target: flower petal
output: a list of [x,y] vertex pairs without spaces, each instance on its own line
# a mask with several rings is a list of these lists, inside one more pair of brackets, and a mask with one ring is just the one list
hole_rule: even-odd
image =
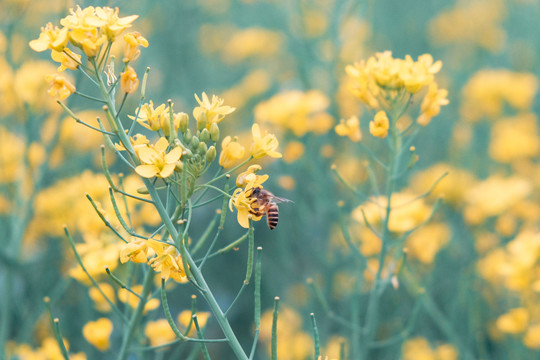
[[159,171],[159,169],[154,165],[140,165],[135,168],[136,173],[145,178],[150,178],[155,176]]
[[161,137],[156,143],[154,146],[154,149],[159,152],[165,152],[165,151],[169,145],[169,144],[168,140],[164,137]]
[[165,164],[163,168],[159,174],[160,177],[164,178],[168,177],[172,174],[174,170],[176,165],[174,164]]
[[177,147],[173,149],[170,152],[165,155],[165,161],[168,165],[177,161],[181,158],[182,152],[183,151],[181,147]]

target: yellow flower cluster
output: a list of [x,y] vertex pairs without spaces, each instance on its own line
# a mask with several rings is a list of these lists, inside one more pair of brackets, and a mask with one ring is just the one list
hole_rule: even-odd
[[[167,319],[161,319],[154,321],[147,322],[144,332],[145,336],[150,340],[150,346],[160,346],[174,341],[177,337],[171,328]],[[185,333],[189,326],[190,330],[187,335],[192,337],[196,330],[195,326],[192,322],[192,312],[184,309],[178,316],[177,320],[179,330]],[[198,323],[201,328],[204,328],[211,314],[207,312],[197,312],[196,314]]]
[[529,112],[538,89],[538,78],[533,74],[516,72],[504,69],[495,69],[493,70],[480,70],[471,77],[463,88],[462,93],[463,100],[461,106],[460,111],[462,118],[472,122],[475,122],[485,118],[491,120],[497,120],[502,114],[506,104],[519,111]]
[[508,11],[505,6],[504,1],[498,0],[474,0],[476,1],[457,2],[456,5],[448,10],[440,12],[429,24],[429,32],[431,36],[431,40],[436,43],[442,45],[450,44],[459,46],[460,51],[469,49],[471,45],[479,46],[492,52],[500,51],[505,44],[506,36],[506,32],[502,23]]
[[491,251],[478,262],[478,269],[481,276],[494,286],[506,288],[519,296],[522,307],[511,309],[497,319],[496,324],[497,330],[505,334],[519,335],[526,346],[533,349],[540,349],[540,330],[537,306],[539,299],[538,295],[540,291],[540,254],[540,237],[536,229],[524,229],[518,233],[516,237],[503,247],[499,247]]
[[330,104],[328,97],[318,90],[312,90],[307,92],[295,91],[286,91],[275,95],[268,100],[260,103],[254,108],[255,118],[256,122],[273,124],[278,129],[291,131],[296,136],[302,136],[309,132],[313,132],[317,134],[321,134],[325,133],[332,127],[333,119],[326,111]]
[[408,339],[402,346],[402,359],[405,360],[458,360],[458,352],[451,344],[443,344],[433,348],[428,341],[428,340],[422,337]]
[[[7,359],[15,358],[20,359],[42,360],[55,359],[63,359],[64,357],[56,339],[54,337],[48,336],[42,340],[40,346],[34,349],[29,344],[16,344],[10,340],[6,345]],[[69,354],[69,358],[73,360],[86,360],[86,354],[79,352],[81,353]],[[68,341],[62,338],[68,352],[70,347]]]
[[[95,7],[91,6],[81,9],[78,5],[75,10],[71,9],[69,15],[60,20],[61,27],[56,26],[49,22],[46,26],[41,28],[41,32],[38,39],[32,40],[29,44],[32,49],[39,52],[50,50],[52,59],[61,64],[57,71],[63,71],[67,69],[75,70],[83,64],[81,56],[68,47],[69,43],[79,49],[90,59],[105,55],[104,48],[110,49],[111,44],[137,19],[139,15],[133,15],[125,17],[120,17],[118,8],[113,9],[109,7]],[[148,41],[137,32],[124,35],[125,47],[125,55],[124,62],[127,63],[136,59],[140,53],[138,46],[148,47]],[[49,93],[63,100],[75,91],[75,87],[63,76],[55,74],[49,76],[48,80],[52,85]],[[135,70],[131,67],[126,65],[125,71],[121,73],[121,89],[127,93],[132,93],[137,89],[139,82]]]
[[137,263],[149,263],[155,271],[161,273],[162,278],[166,280],[171,278],[178,282],[186,282],[187,280],[181,256],[173,245],[151,239],[146,240],[142,239],[135,239],[124,246],[120,252],[120,260],[122,264],[131,261]]
[[[277,343],[277,358],[283,359],[302,360],[312,356],[313,339],[307,332],[303,331],[302,317],[296,311],[289,307],[281,305],[279,311],[279,316],[277,322],[277,336],[279,340]],[[261,319],[261,324],[260,339],[267,347],[268,352],[270,354],[272,321],[272,311],[270,310],[262,314]]]
[[440,110],[440,106],[448,104],[446,89],[439,89],[433,76],[443,67],[441,61],[434,61],[431,55],[427,54],[421,55],[416,62],[408,55],[403,59],[394,59],[390,51],[385,51],[353,65],[348,65],[345,70],[352,80],[351,92],[370,109],[378,110],[378,119],[370,124],[370,131],[374,136],[385,137],[386,121],[380,121],[385,117],[391,116],[389,126],[393,126],[397,119],[409,105],[409,101],[412,96],[427,88],[427,93],[422,97],[421,111],[418,123],[422,125],[427,125],[433,116],[437,115]]

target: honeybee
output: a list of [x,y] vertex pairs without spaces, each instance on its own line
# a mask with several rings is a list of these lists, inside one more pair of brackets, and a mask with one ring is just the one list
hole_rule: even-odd
[[275,196],[269,191],[265,190],[261,188],[255,188],[252,192],[252,197],[256,198],[257,210],[253,215],[261,216],[266,213],[268,227],[272,230],[276,227],[279,220],[279,212],[277,203],[284,202],[292,202],[291,200]]

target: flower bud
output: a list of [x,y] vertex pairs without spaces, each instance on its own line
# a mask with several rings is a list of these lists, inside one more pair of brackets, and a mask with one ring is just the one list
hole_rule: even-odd
[[199,145],[200,141],[198,137],[197,136],[193,136],[191,140],[191,144],[193,149],[197,149]]
[[189,149],[185,149],[182,156],[183,158],[187,158],[188,159],[192,157],[193,155],[192,151]]
[[198,148],[198,153],[202,155],[206,155],[207,149],[208,149],[206,143],[204,142],[200,142]]
[[206,153],[206,161],[207,163],[211,163],[216,157],[217,154],[216,149],[214,146],[210,146],[208,149],[208,151]]
[[197,122],[197,129],[200,131],[206,127],[207,121],[207,117],[206,112],[200,112],[198,117],[196,118]]
[[215,122],[211,124],[210,130],[210,134],[211,140],[215,142],[219,141],[220,133],[219,127],[217,123]]
[[177,172],[181,172],[183,171],[184,163],[180,160],[175,163],[175,171]]
[[144,186],[139,187],[136,191],[138,192],[136,193],[143,194],[149,194],[149,193],[146,187]]
[[183,112],[181,112],[174,115],[174,116],[179,118],[179,129],[183,134],[188,129],[189,123],[189,115]]
[[192,137],[192,135],[190,129],[187,129],[183,134],[183,141],[185,145],[189,145],[191,141]]
[[199,137],[200,141],[205,143],[209,141],[210,139],[210,133],[205,127],[200,133]]

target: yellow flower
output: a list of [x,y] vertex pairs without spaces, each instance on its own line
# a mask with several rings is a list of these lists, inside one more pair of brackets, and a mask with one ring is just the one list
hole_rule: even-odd
[[124,62],[133,61],[139,57],[140,53],[138,46],[148,47],[149,44],[147,39],[142,36],[139,32],[132,32],[127,34],[122,38],[126,41],[126,46],[124,52]]
[[346,120],[341,119],[339,124],[335,127],[335,132],[340,136],[347,136],[354,142],[358,142],[362,139],[362,134],[359,125],[359,120],[355,115]]
[[[162,104],[154,109],[153,101],[149,100],[151,101],[142,105],[142,107],[135,110],[135,114],[139,114],[138,115],[137,121],[143,126],[153,131],[158,131],[161,127],[161,118],[164,114],[166,110],[166,104]],[[132,119],[136,119],[133,115],[128,117]]]
[[256,164],[249,166],[247,170],[238,175],[236,182],[237,187],[245,187],[249,181],[253,179],[253,175],[257,172],[261,170],[262,168],[260,165]]
[[163,345],[167,343],[171,342],[177,338],[170,326],[167,319],[161,319],[156,321],[151,321],[146,324],[144,332],[145,336],[150,340],[150,346],[156,346]]
[[374,119],[369,123],[370,133],[374,136],[381,138],[385,138],[387,136],[389,128],[389,120],[385,112],[381,110],[376,114]]
[[63,100],[70,96],[76,90],[74,85],[70,83],[67,79],[60,75],[56,74],[46,75],[46,79],[51,86],[48,91],[49,95],[54,96],[52,97],[57,97],[61,100]]
[[151,239],[148,240],[138,239],[125,244],[120,253],[120,262],[125,263],[130,260],[135,263],[146,263],[149,256],[152,256],[157,252],[153,249],[156,247],[162,247],[162,244]]
[[507,313],[502,315],[497,319],[496,324],[497,328],[501,331],[505,333],[512,334],[516,334],[521,333],[525,331],[527,327],[529,318],[529,312],[524,308],[514,308]]
[[87,341],[101,351],[105,351],[109,349],[110,345],[110,336],[113,329],[113,325],[110,319],[106,318],[101,318],[96,321],[92,322],[88,322],[83,328],[83,335]]
[[236,162],[244,157],[245,150],[243,146],[238,142],[236,136],[234,139],[227,135],[222,142],[222,148],[219,160],[219,164],[224,168],[229,168],[233,166]]
[[57,71],[63,71],[66,69],[76,70],[81,63],[81,56],[72,52],[70,49],[66,48],[61,52],[57,52],[59,51],[52,50],[51,54],[51,58],[55,61],[61,64]]
[[441,106],[449,104],[449,100],[447,99],[448,91],[445,89],[438,89],[438,85],[435,83],[431,83],[421,105],[421,114],[417,120],[420,125],[425,126],[430,122],[432,118],[440,113],[440,108]]
[[[130,138],[130,141],[135,151],[138,153],[139,149],[148,147],[149,141],[144,135],[140,134],[137,134]],[[117,143],[115,143],[115,148],[120,151],[126,151],[125,147],[121,144]]]
[[74,45],[78,47],[84,52],[87,57],[91,58],[96,56],[101,48],[102,45],[107,41],[107,37],[96,29],[85,30],[80,28],[74,29],[70,32],[70,40]]
[[197,121],[198,125],[201,124],[199,130],[205,127],[210,130],[212,123],[219,123],[227,115],[235,111],[235,107],[225,106],[223,104],[224,100],[213,94],[211,103],[205,92],[202,92],[202,101],[195,93],[195,97],[200,106],[196,107],[193,111],[193,115]]
[[146,178],[150,178],[155,176],[163,178],[170,176],[173,172],[177,162],[180,158],[182,154],[182,148],[178,147],[173,148],[170,152],[166,153],[169,143],[166,138],[162,137],[157,142],[155,145],[139,149],[138,154],[142,164],[136,167],[135,171],[141,176]]
[[251,156],[256,159],[261,158],[265,156],[269,156],[275,158],[281,158],[282,154],[276,151],[275,151],[279,145],[279,143],[275,135],[267,133],[262,137],[259,125],[255,123],[252,127],[252,131],[253,141],[250,151]]
[[148,262],[156,272],[160,272],[162,277],[166,280],[172,278],[178,282],[186,282],[187,278],[185,273],[181,256],[177,252],[175,246],[169,246],[165,245],[165,250],[149,261]]
[[29,46],[35,51],[40,52],[44,51],[48,49],[52,49],[58,52],[62,52],[67,44],[69,40],[68,33],[68,29],[66,28],[53,27],[53,24],[49,22],[46,26],[41,28],[41,32],[39,38],[35,40],[30,41]]
[[251,173],[245,176],[247,183],[244,189],[237,188],[229,201],[229,208],[232,213],[233,209],[233,205],[238,210],[237,219],[240,225],[245,228],[249,228],[249,216],[251,215],[253,221],[259,221],[264,214],[261,214],[256,203],[257,199],[253,194],[253,190],[263,188],[262,184],[268,179],[268,175],[261,175],[261,176]]
[[71,30],[92,31],[99,27],[106,25],[106,21],[98,17],[95,13],[95,8],[91,6],[81,9],[80,6],[77,6],[76,10],[70,9],[70,13],[71,14],[60,20],[60,24]]
[[117,36],[127,28],[131,27],[131,23],[139,17],[138,15],[133,15],[120,18],[118,17],[119,9],[117,8],[113,9],[109,7],[95,7],[95,15],[105,23],[101,26],[104,26],[105,32],[109,41],[113,42]]
[[139,83],[139,81],[137,77],[137,73],[135,71],[132,66],[127,66],[126,70],[125,71],[121,73],[121,78],[120,82],[122,91],[126,93],[132,93],[137,90]]

